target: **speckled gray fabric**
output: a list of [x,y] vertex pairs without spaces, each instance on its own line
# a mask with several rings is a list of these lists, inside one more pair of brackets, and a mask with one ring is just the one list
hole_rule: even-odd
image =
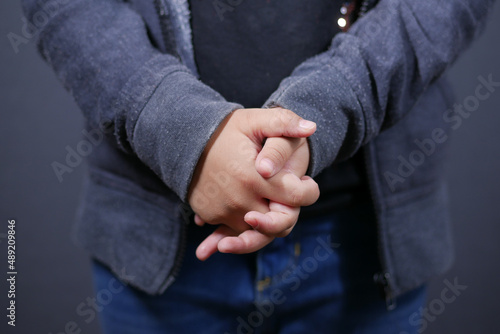
[[328,51],[305,62],[283,81],[280,87],[268,100],[267,105],[280,105],[296,112],[307,119],[316,120],[320,128],[312,138],[312,175],[316,174],[336,160],[341,160],[353,155],[360,147],[375,138],[381,130],[395,124],[409,112],[428,87],[442,75],[480,30],[492,1],[416,1],[384,0],[354,25],[347,34],[340,34],[334,38],[332,46]]
[[[128,2],[116,0],[21,0],[28,20],[38,26],[38,47],[41,54],[74,98],[84,114],[89,129],[105,128],[105,138],[88,158],[90,166],[75,230],[76,241],[131,285],[152,294],[163,292],[174,279],[182,251],[185,209],[182,204],[199,156],[213,132],[224,117],[239,106],[224,100],[219,94],[197,80],[190,39],[189,14],[186,0],[140,0]],[[270,98],[266,106],[280,105],[318,123],[318,132],[310,138],[312,152],[311,171],[314,176],[331,163],[347,158],[363,148],[379,225],[383,269],[389,281],[389,290],[394,296],[417,286],[446,269],[453,259],[443,179],[443,158],[446,145],[437,145],[434,152],[397,182],[388,182],[386,174],[400,169],[400,157],[406,158],[416,150],[415,140],[429,138],[434,129],[441,128],[445,134],[450,125],[442,117],[452,102],[448,86],[440,77],[445,70],[470,43],[483,25],[494,0],[381,0],[377,6],[352,26],[348,33],[337,35],[328,51],[301,64]]]

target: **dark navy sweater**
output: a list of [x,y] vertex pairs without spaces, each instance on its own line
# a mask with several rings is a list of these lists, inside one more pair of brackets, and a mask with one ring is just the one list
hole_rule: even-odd
[[[336,22],[340,16],[340,8],[344,0],[315,0],[301,1],[279,0],[258,0],[234,2],[238,5],[215,5],[216,2],[204,0],[190,0],[195,57],[201,80],[223,95],[228,101],[240,103],[247,108],[260,108],[278,87],[281,80],[290,75],[294,68],[307,59],[328,49],[334,35],[341,31]],[[319,185],[322,194],[317,204],[303,210],[303,215],[320,214],[335,207],[343,206],[367,193],[363,176],[363,166],[360,156],[328,168],[315,178]]]

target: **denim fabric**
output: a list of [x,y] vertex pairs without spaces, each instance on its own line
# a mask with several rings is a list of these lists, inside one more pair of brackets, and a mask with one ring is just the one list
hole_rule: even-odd
[[[195,166],[210,136],[227,114],[241,106],[226,101],[215,91],[198,81],[193,57],[187,0],[21,0],[29,22],[36,28],[39,51],[81,108],[90,129],[111,125],[101,144],[96,146],[89,158],[90,166],[76,228],[76,240],[94,256],[106,264],[125,281],[151,294],[161,293],[175,280],[175,269],[184,245],[184,218],[189,210],[183,205]],[[378,4],[351,27],[349,32],[335,37],[329,50],[301,64],[270,98],[265,106],[280,105],[318,123],[318,130],[311,138],[311,172],[314,177],[332,163],[348,158],[363,149],[372,196],[376,209],[382,270],[387,275],[390,294],[399,295],[417,286],[448,268],[453,259],[446,207],[447,196],[443,181],[443,158],[446,145],[439,146],[420,166],[392,186],[383,175],[398,169],[400,156],[407,158],[415,149],[414,140],[428,138],[435,128],[448,129],[441,116],[451,105],[449,89],[440,76],[481,31],[494,0],[380,0]],[[124,266],[131,275],[120,274]]]
[[[420,287],[398,298],[396,310],[387,311],[385,303],[372,279],[373,275],[380,270],[377,254],[372,250],[376,245],[376,224],[370,204],[365,203],[313,220],[299,221],[297,228],[286,238],[276,240],[269,246],[255,254],[242,256],[219,254],[202,263],[194,257],[195,248],[213,228],[201,228],[191,225],[188,234],[188,246],[185,259],[177,281],[162,296],[150,296],[128,286],[120,285],[106,267],[94,262],[94,279],[97,298],[105,299],[100,318],[104,333],[140,334],[189,333],[223,334],[244,333],[328,333],[386,334],[417,333],[417,319],[410,320],[410,316],[422,307],[425,301],[425,287]],[[117,292],[108,298],[110,286]]]

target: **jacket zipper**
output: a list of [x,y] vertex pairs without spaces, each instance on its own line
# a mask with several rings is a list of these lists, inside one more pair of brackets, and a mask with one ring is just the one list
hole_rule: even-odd
[[[369,164],[372,158],[371,147],[372,144],[369,144],[364,148],[365,152],[365,163],[368,179],[368,185],[375,213],[378,235],[378,253],[382,270],[382,271],[374,275],[374,282],[379,286],[381,293],[384,297],[386,302],[386,308],[390,311],[396,308],[397,304],[393,292],[391,275],[388,269],[387,262],[383,251],[384,247],[382,235],[383,235],[383,230],[381,220],[381,204],[375,191],[373,182],[375,177]],[[359,17],[363,16],[379,1],[364,0],[361,5],[359,13]]]
[[368,144],[363,148],[365,166],[368,182],[368,186],[375,214],[378,236],[378,255],[382,271],[375,274],[373,278],[375,283],[377,284],[386,302],[386,308],[390,311],[396,308],[396,302],[393,291],[391,275],[387,267],[387,262],[383,251],[384,247],[383,240],[383,230],[381,220],[381,204],[375,190],[374,180],[375,176],[368,161],[372,161],[372,144]]
[[[379,286],[380,291],[386,302],[386,307],[388,311],[393,310],[397,305],[394,297],[391,279],[391,275],[387,267],[387,262],[383,252],[384,247],[383,240],[383,231],[380,217],[381,215],[381,204],[375,190],[374,180],[375,176],[372,171],[369,161],[371,161],[372,155],[371,150],[372,144],[368,144],[363,148],[365,168],[366,170],[370,195],[375,213],[378,236],[378,253],[379,259],[382,269],[382,271],[375,274],[373,278],[375,283]],[[358,14],[358,18],[363,16],[379,1],[367,0],[362,0]]]
[[187,233],[187,222],[182,220],[179,236],[177,253],[172,268],[164,281],[160,287],[159,291],[161,293],[167,289],[176,279],[180,271],[185,255],[187,244],[186,245]]

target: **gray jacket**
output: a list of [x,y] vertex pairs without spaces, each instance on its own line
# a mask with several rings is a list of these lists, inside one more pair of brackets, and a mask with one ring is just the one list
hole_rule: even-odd
[[[174,280],[182,259],[185,234],[185,218],[189,210],[183,203],[197,161],[212,133],[228,114],[241,106],[224,100],[222,96],[198,80],[194,59],[187,0],[146,0],[126,2],[117,0],[22,0],[26,16],[39,29],[38,42],[39,51],[75,99],[85,116],[90,133],[97,143],[88,158],[89,168],[76,226],[76,238],[79,244],[130,284],[151,294],[162,293]],[[446,204],[447,198],[443,177],[443,159],[449,130],[455,116],[450,111],[452,97],[446,84],[440,77],[480,31],[494,0],[380,0],[378,4],[352,26],[348,33],[337,34],[330,49],[298,66],[269,99],[265,107],[279,105],[317,123],[319,130],[310,138],[311,156],[310,174],[314,176],[333,163],[349,158],[359,150],[363,150],[379,227],[380,255],[384,271],[379,276],[389,299],[415,287],[450,267],[452,260],[452,248]]]

